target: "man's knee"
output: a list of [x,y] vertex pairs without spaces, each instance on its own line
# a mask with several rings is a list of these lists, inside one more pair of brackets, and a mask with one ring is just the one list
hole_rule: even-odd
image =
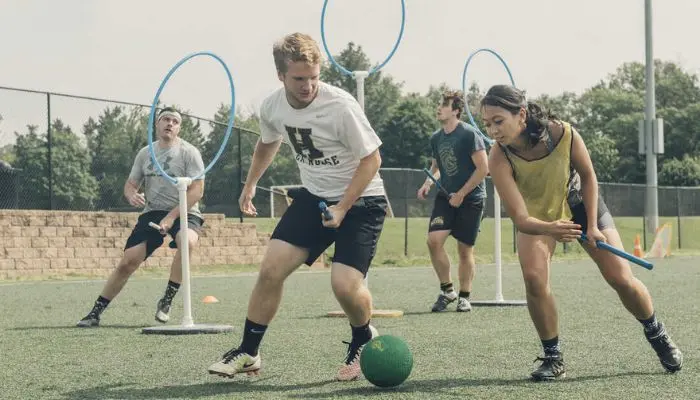
[[133,274],[138,268],[143,260],[142,258],[135,254],[127,252],[126,251],[124,255],[120,261],[117,266],[117,271],[122,274],[127,276]]
[[339,298],[349,298],[355,296],[359,290],[364,286],[364,274],[360,271],[354,268],[340,264],[334,264],[332,268],[334,268],[331,275],[331,283],[334,294]]

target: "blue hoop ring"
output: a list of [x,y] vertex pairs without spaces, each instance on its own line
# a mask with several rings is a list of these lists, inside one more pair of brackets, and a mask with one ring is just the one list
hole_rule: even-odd
[[217,60],[223,66],[229,81],[231,93],[231,108],[226,133],[222,145],[210,163],[199,176],[188,177],[193,180],[199,179],[209,171],[217,161],[224,150],[231,134],[235,116],[235,89],[231,73],[224,61],[218,56],[210,52],[199,52],[188,55],[172,67],[162,82],[154,98],[151,108],[148,125],[148,141],[149,151],[152,162],[156,167],[161,176],[167,179],[175,185],[178,180],[170,176],[164,171],[156,158],[153,148],[153,131],[155,119],[155,114],[160,96],[167,83],[176,70],[182,65],[191,59],[197,56],[209,56]]
[[[329,59],[333,65],[345,75],[353,75],[353,73],[342,66],[338,64],[328,49],[325,37],[325,18],[327,6],[329,0],[324,0],[321,18],[321,36],[324,49]],[[396,42],[388,57],[380,64],[369,71],[369,75],[370,75],[376,72],[386,65],[393,56],[397,49],[401,41],[403,35],[405,24],[405,0],[401,0],[402,19],[400,31]]]
[[510,80],[512,86],[516,86],[511,72],[505,60],[494,50],[487,48],[481,48],[470,54],[465,64],[462,76],[462,88],[465,99],[465,108],[471,124],[481,135],[486,140],[489,145],[492,145],[495,141],[483,133],[476,124],[467,102],[467,92],[466,88],[467,76],[467,72],[470,62],[475,55],[481,52],[488,52],[497,57],[504,67]]

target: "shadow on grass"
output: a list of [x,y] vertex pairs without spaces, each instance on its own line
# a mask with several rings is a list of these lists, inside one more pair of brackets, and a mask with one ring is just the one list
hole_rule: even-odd
[[315,389],[336,382],[332,380],[288,385],[268,384],[264,382],[277,377],[271,377],[248,379],[244,377],[225,382],[200,383],[191,385],[171,386],[148,388],[131,388],[132,384],[118,384],[101,386],[64,393],[63,398],[68,400],[87,399],[191,399],[204,398],[219,395],[233,395],[239,393],[262,392],[282,394],[289,391]]
[[73,324],[72,325],[54,326],[36,326],[18,327],[5,329],[9,331],[13,331],[54,330],[65,330],[88,331],[92,331],[96,329],[107,329],[105,330],[114,329],[139,329],[144,328],[150,325],[124,325],[120,324],[108,325],[102,325],[98,328],[80,328]]
[[[175,386],[165,386],[149,388],[134,388],[135,384],[117,384],[100,386],[63,393],[63,398],[67,400],[90,399],[195,399],[221,395],[229,395],[262,392],[272,396],[276,394],[291,398],[307,399],[311,398],[356,397],[376,396],[381,393],[388,394],[394,393],[399,394],[421,393],[426,395],[438,393],[453,394],[454,389],[474,387],[535,387],[539,385],[565,385],[593,381],[603,381],[634,376],[655,376],[659,373],[641,372],[627,372],[615,374],[583,376],[565,379],[561,381],[546,383],[536,383],[526,379],[470,379],[466,378],[448,379],[410,380],[397,388],[377,388],[366,382],[364,387],[356,387],[311,393],[307,390],[319,389],[328,385],[345,386],[345,384],[330,380],[286,385],[265,383],[269,380],[277,378],[277,376],[249,379],[243,377],[228,381]],[[295,391],[305,391],[302,393],[289,393]]]
[[288,398],[322,398],[376,396],[382,393],[388,394],[395,393],[423,393],[427,396],[438,393],[451,394],[454,389],[473,387],[533,387],[552,384],[557,385],[603,380],[609,380],[633,376],[654,376],[660,373],[640,372],[627,372],[618,374],[585,376],[569,378],[554,382],[534,382],[527,378],[517,379],[477,379],[459,378],[419,380],[410,380],[396,388],[382,388],[376,387],[367,382],[365,387],[348,388],[335,391],[312,394],[308,393],[290,394]]

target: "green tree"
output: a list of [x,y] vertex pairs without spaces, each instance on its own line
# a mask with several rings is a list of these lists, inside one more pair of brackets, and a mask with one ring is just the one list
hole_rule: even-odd
[[700,185],[700,160],[686,155],[681,159],[674,158],[665,160],[662,165],[659,172],[659,185],[678,186],[696,186]]
[[392,109],[386,123],[381,128],[383,144],[381,148],[383,163],[383,167],[406,168],[424,168],[432,157],[429,142],[430,136],[438,127],[434,112],[435,107],[426,97],[414,94],[403,97],[398,105]]
[[[381,70],[369,76],[365,81],[365,112],[370,123],[376,129],[386,123],[390,108],[397,104],[401,96],[402,83],[395,82],[394,78],[385,74]],[[357,46],[351,42],[340,54],[334,57],[337,63],[350,71],[368,71],[373,67],[368,57],[364,52],[361,46]],[[322,65],[321,80],[327,83],[341,88],[356,96],[356,82],[354,77],[346,75],[329,63]]]
[[[93,209],[98,196],[96,179],[90,172],[91,157],[80,142],[78,136],[74,134],[69,126],[63,124],[62,120],[58,119],[52,123],[51,169],[48,163],[48,146],[46,135],[39,135],[36,126],[27,126],[28,132],[24,135],[17,135],[15,146],[15,152],[17,156],[15,167],[22,170],[23,181],[21,198],[25,199],[24,208],[87,210]],[[49,173],[52,173],[53,207],[50,203],[49,184]]]
[[127,108],[120,106],[106,108],[96,120],[90,119],[83,125],[83,134],[86,136],[90,152],[93,156],[91,169],[94,176],[98,179],[100,196],[99,209],[121,208],[132,209],[123,196],[123,187],[132,167],[134,159],[139,150],[147,145],[147,128],[148,114],[143,108],[137,107]]

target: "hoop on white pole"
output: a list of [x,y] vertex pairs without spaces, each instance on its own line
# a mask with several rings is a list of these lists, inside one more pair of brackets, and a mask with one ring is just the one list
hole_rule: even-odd
[[[235,116],[235,90],[232,76],[225,62],[215,54],[210,52],[197,52],[185,57],[172,67],[161,83],[152,103],[148,125],[148,144],[151,160],[160,175],[165,179],[177,186],[179,199],[180,243],[179,248],[181,256],[183,307],[183,318],[180,326],[159,326],[143,328],[141,333],[148,334],[169,334],[176,335],[185,334],[216,333],[229,332],[233,330],[232,326],[226,325],[195,324],[192,315],[189,252],[189,233],[187,195],[187,190],[194,180],[202,178],[215,164],[224,150],[230,136]],[[197,177],[172,177],[165,172],[156,157],[153,147],[153,131],[155,123],[155,115],[160,96],[168,81],[178,68],[188,61],[198,56],[208,56],[213,58],[221,64],[227,76],[231,92],[231,108],[226,132],[221,147],[212,160]]]
[[[495,300],[491,301],[470,301],[471,304],[477,306],[512,306],[527,305],[526,301],[522,300],[504,300],[502,284],[502,256],[501,231],[502,227],[501,218],[501,200],[494,185],[493,195],[494,197],[494,260],[496,272],[496,289]],[[506,71],[512,85],[516,86],[511,72],[506,62],[498,53],[491,49],[483,48],[475,51],[469,55],[464,67],[462,77],[462,88],[464,96],[465,109],[471,125],[483,138],[490,146],[494,144],[494,141],[481,131],[477,125],[471,113],[467,97],[467,89],[466,85],[468,68],[474,56],[479,53],[484,52],[490,53],[500,61]]]
[[[388,63],[395,53],[401,41],[403,35],[405,24],[405,0],[401,0],[401,11],[402,15],[400,31],[396,42],[389,55],[382,63],[368,71],[351,71],[338,64],[327,47],[325,36],[325,16],[328,3],[328,0],[324,0],[321,18],[321,34],[323,47],[332,65],[344,74],[355,78],[357,91],[356,96],[358,102],[362,110],[365,111],[365,79],[370,75],[378,71]],[[403,311],[395,310],[375,310],[372,306],[372,317],[382,316],[395,317],[399,317],[403,315]],[[328,316],[339,317],[345,316],[344,312],[340,311],[328,312]],[[388,197],[386,194],[388,209],[388,215],[394,216]],[[366,274],[364,280],[365,287],[369,287],[368,278],[369,274]]]

